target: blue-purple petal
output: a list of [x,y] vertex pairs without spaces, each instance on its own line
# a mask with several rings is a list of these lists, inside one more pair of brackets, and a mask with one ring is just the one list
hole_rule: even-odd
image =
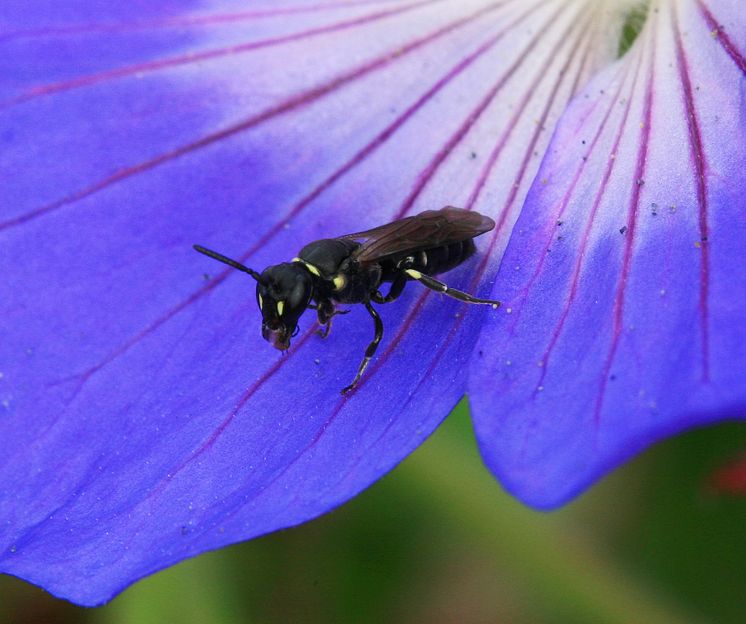
[[473,360],[470,387],[477,435],[486,461],[510,492],[532,505],[547,508],[562,504],[616,465],[664,436],[719,420],[746,417],[746,283],[742,269],[746,250],[746,221],[743,208],[746,185],[746,21],[738,3],[698,0],[654,3],[642,34],[628,54],[592,81],[574,101],[561,121],[526,203],[500,267],[494,294],[506,298],[505,317],[485,329],[480,341],[490,347]]
[[385,2],[257,3],[253,14],[240,2],[171,3],[123,14],[115,5],[79,1],[60,12],[53,2],[13,2],[4,7],[6,34],[0,41],[0,131],[3,183],[0,205],[3,293],[0,305],[0,395],[4,417],[0,421],[0,566],[80,604],[99,604],[139,578],[199,552],[303,522],[348,500],[399,462],[435,428],[465,391],[468,362],[488,310],[469,308],[411,287],[401,300],[381,310],[388,333],[356,394],[343,400],[338,391],[351,380],[373,328],[363,309],[340,318],[327,341],[318,339],[312,319],[306,319],[288,356],[282,358],[261,339],[252,281],[193,252],[192,242],[209,246],[258,268],[291,258],[304,243],[447,204],[462,205],[495,216],[499,228],[479,240],[480,255],[447,277],[451,284],[487,294],[503,249],[549,138],[549,132],[571,95],[606,57],[588,24],[597,17],[584,2]]

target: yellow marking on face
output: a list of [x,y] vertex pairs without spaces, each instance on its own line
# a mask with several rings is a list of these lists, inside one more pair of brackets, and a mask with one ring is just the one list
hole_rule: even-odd
[[263,307],[263,299],[261,295],[258,295],[258,303],[261,310]]
[[413,269],[408,269],[404,272],[414,279],[421,279],[422,277],[422,273]]
[[338,274],[333,278],[334,288],[336,291],[340,291],[346,286],[347,280],[344,275]]
[[283,300],[279,300],[276,305],[278,316],[282,316],[284,308],[285,303]]

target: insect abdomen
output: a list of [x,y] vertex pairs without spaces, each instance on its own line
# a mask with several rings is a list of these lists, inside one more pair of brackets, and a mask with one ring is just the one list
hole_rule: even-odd
[[437,247],[422,250],[413,254],[414,260],[414,264],[412,268],[428,275],[435,275],[449,271],[462,263],[470,257],[476,250],[475,245],[472,239],[467,240]]

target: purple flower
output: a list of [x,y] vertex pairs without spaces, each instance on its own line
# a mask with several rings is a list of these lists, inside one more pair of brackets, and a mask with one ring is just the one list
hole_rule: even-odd
[[[2,287],[0,307],[0,568],[81,604],[99,604],[141,577],[192,555],[306,521],[348,500],[397,464],[432,432],[465,392],[470,396],[480,447],[490,468],[516,497],[541,509],[563,504],[603,474],[652,442],[686,428],[746,415],[746,113],[746,22],[739,0],[652,0],[633,47],[617,59],[624,20],[641,12],[627,3],[592,0],[446,0],[264,1],[117,3],[5,0],[0,11],[0,236]],[[450,203],[494,217],[497,229],[477,240],[479,255],[446,276],[448,284],[505,302],[498,312],[446,300],[412,283],[399,301],[380,308],[387,331],[378,354],[353,396],[340,398],[373,331],[364,309],[355,305],[322,342],[308,313],[288,355],[282,358],[261,339],[252,279],[194,253],[192,243],[208,245],[257,269],[289,259],[308,241],[348,233]]]

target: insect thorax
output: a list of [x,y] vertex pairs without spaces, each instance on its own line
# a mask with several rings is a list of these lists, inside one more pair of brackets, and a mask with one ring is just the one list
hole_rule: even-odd
[[353,241],[341,239],[322,239],[308,244],[302,248],[298,256],[313,272],[312,268],[316,268],[322,278],[331,279],[339,270],[341,265],[360,244]]

